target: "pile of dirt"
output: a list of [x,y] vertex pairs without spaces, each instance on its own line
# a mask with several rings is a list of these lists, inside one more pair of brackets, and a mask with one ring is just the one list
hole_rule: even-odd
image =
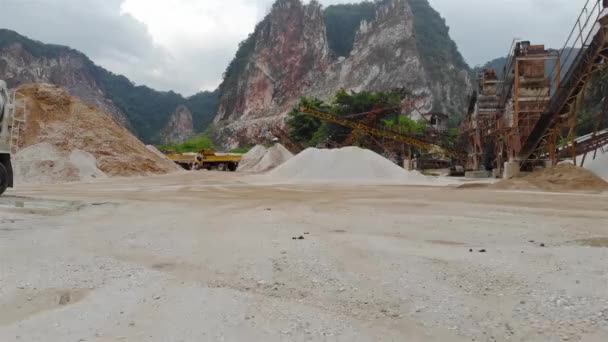
[[282,144],[276,144],[267,149],[263,146],[259,145],[255,147],[242,157],[243,159],[239,166],[239,171],[244,172],[260,173],[271,170],[283,164],[292,158],[293,154],[286,149]]
[[[47,179],[49,174],[56,181],[86,180],[88,174],[100,175],[96,170],[108,176],[132,176],[169,173],[178,170],[175,164],[151,151],[125,128],[114,121],[111,116],[94,107],[90,106],[71,96],[64,90],[56,86],[45,84],[33,84],[20,87],[18,93],[21,99],[26,102],[28,112],[27,123],[20,131],[19,152],[16,157],[15,169],[20,170],[17,177],[23,180],[34,179]],[[53,152],[46,156],[31,158],[48,151]],[[81,171],[76,172],[77,176],[72,175],[76,169]],[[82,169],[84,176],[80,177]]]
[[355,147],[348,147],[340,149],[330,150],[311,148],[304,151],[272,171],[267,175],[275,179],[285,179],[296,181],[332,183],[346,183],[399,184],[422,184],[426,185],[435,180],[416,172],[407,171],[385,158],[372,151]]
[[157,148],[153,145],[146,145],[146,148],[150,151],[154,153],[161,158],[166,161],[167,161],[171,162],[176,170],[180,170],[183,171],[183,169],[168,158],[167,155],[162,152]]
[[569,163],[563,163],[551,168],[535,172],[520,178],[516,178],[502,181],[490,186],[491,188],[513,190],[538,190],[543,191],[566,192],[578,191],[589,192],[597,192],[608,191],[608,182],[607,182],[586,169],[575,166]]

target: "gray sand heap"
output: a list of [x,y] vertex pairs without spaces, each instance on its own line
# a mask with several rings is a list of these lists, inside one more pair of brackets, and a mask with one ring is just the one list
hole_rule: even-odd
[[445,181],[425,176],[416,171],[407,171],[372,151],[355,147],[346,147],[346,148],[330,150],[309,148],[267,174],[271,178],[277,180],[282,179],[297,182],[348,183],[393,184],[434,185],[446,185],[440,183]]
[[282,144],[276,144],[267,149],[264,146],[258,145],[244,155],[239,167],[238,171],[245,172],[259,173],[271,170],[281,165],[293,157],[293,154],[286,149]]
[[51,183],[81,181],[89,181],[97,179],[107,178],[106,174],[99,169],[96,158],[90,153],[77,149],[70,152],[62,152],[54,146],[47,142],[29,146],[16,153],[14,160],[16,181],[20,183]]

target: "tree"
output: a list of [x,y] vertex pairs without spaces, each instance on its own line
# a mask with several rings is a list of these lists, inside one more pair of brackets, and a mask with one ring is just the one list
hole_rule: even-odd
[[[398,90],[387,92],[348,92],[340,89],[336,94],[332,102],[326,103],[317,99],[302,98],[299,104],[290,114],[287,122],[291,138],[302,145],[314,146],[331,141],[338,144],[343,143],[354,131],[350,128],[320,120],[300,112],[298,107],[303,106],[335,115],[341,117],[353,114],[369,112],[373,110],[391,108],[382,113],[386,116],[393,116],[396,121],[400,114],[399,106],[403,97],[409,93],[403,90]],[[362,145],[370,144],[368,137],[363,136],[353,142]],[[364,120],[364,116],[353,120]]]
[[289,134],[291,139],[296,142],[304,145],[308,145],[317,131],[318,131],[322,124],[321,120],[302,113],[298,110],[302,106],[319,110],[322,110],[324,105],[322,101],[315,99],[302,98],[297,107],[292,110],[289,114],[287,122],[289,129]]

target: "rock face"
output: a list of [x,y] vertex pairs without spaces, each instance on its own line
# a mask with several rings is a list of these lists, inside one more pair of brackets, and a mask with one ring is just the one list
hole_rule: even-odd
[[309,5],[304,5],[298,0],[279,0],[274,4],[270,15],[256,27],[255,33],[241,45],[241,49],[250,49],[244,53],[242,66],[230,73],[222,85],[219,109],[214,122],[228,127],[220,136],[228,136],[232,130],[240,134],[228,144],[236,145],[238,140],[246,140],[251,137],[256,137],[263,128],[278,122],[281,115],[290,109],[296,99],[302,95],[304,89],[308,89],[317,82],[330,67],[330,58],[321,6],[313,0]]
[[298,0],[278,0],[267,17],[258,25],[254,33],[242,44],[237,56],[227,71],[224,82],[220,88],[221,93],[219,110],[214,122],[221,142],[229,148],[250,143],[274,125],[284,125],[286,115],[302,96],[312,96],[328,100],[340,89],[359,91],[385,91],[403,87],[414,94],[417,110],[411,114],[415,116],[432,111],[441,111],[452,115],[465,108],[471,86],[468,68],[464,62],[460,63],[446,58],[439,69],[429,61],[420,47],[430,42],[422,42],[418,30],[425,25],[426,18],[417,18],[412,10],[421,8],[423,15],[434,16],[445,31],[446,39],[452,44],[443,21],[425,0],[385,0],[377,2],[375,19],[369,22],[363,20],[356,34],[352,51],[348,57],[337,57],[329,48],[322,7],[315,0],[306,6]]
[[121,125],[128,126],[128,121],[124,114],[108,99],[95,78],[89,67],[90,62],[84,55],[68,49],[58,51],[51,57],[43,55],[36,56],[25,47],[23,43],[15,42],[0,49],[0,79],[4,79],[12,89],[24,84],[37,83],[46,83],[58,85],[65,89],[73,96],[80,98],[83,102],[99,108],[104,112],[110,113]]
[[193,137],[194,133],[194,129],[192,113],[190,111],[186,106],[180,105],[172,115],[169,120],[169,121],[161,134],[163,144],[171,144],[182,143]]

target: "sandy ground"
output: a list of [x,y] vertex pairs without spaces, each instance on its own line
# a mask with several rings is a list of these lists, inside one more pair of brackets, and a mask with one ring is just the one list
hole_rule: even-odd
[[258,186],[246,184],[244,175],[204,172],[131,179],[109,179],[94,183],[22,187],[0,199],[0,341],[562,341],[608,341],[608,195],[507,192],[497,190],[382,186],[331,187],[318,185]]

